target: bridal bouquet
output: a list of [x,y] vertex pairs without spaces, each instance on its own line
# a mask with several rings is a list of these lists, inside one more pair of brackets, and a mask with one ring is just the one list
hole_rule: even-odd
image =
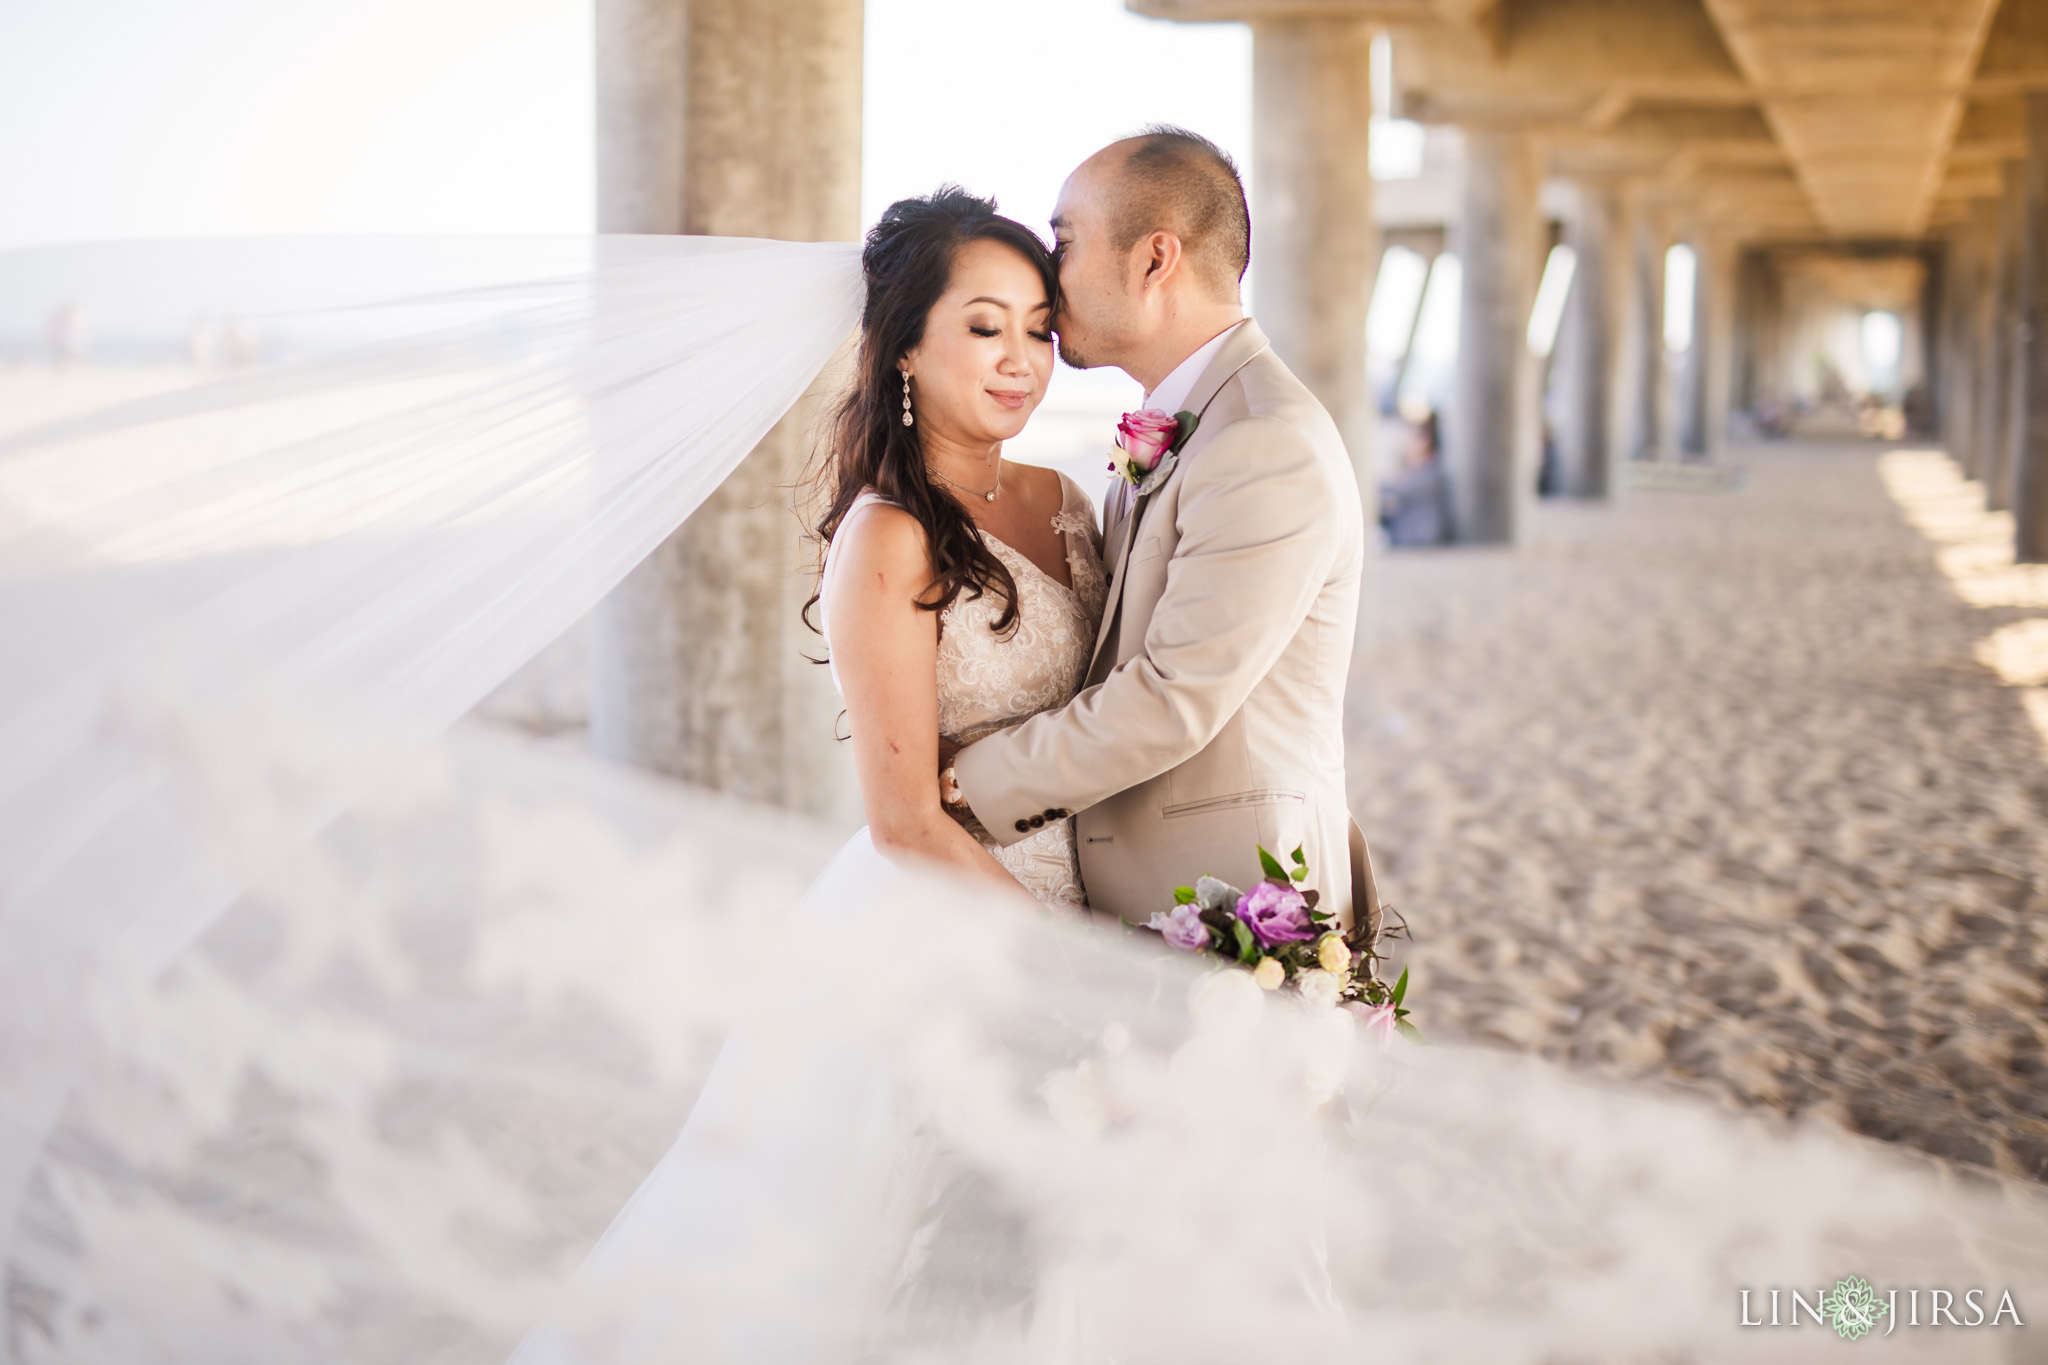
[[1379,956],[1367,930],[1360,926],[1348,936],[1334,924],[1334,916],[1317,909],[1319,892],[1297,887],[1309,873],[1302,847],[1293,851],[1291,871],[1261,846],[1257,849],[1265,878],[1245,892],[1209,875],[1176,889],[1173,909],[1154,913],[1147,925],[1178,950],[1213,953],[1249,969],[1256,984],[1269,991],[1290,985],[1307,1001],[1327,1006],[1340,1006],[1362,1017],[1384,1044],[1396,1033],[1419,1042],[1421,1037],[1404,1005],[1408,978],[1406,968],[1391,986],[1377,978]]

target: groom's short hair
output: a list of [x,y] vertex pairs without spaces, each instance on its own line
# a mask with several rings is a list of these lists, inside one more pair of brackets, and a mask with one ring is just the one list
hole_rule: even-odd
[[1133,144],[1118,173],[1111,222],[1118,249],[1126,252],[1141,236],[1164,229],[1177,235],[1196,272],[1225,293],[1233,297],[1249,263],[1249,214],[1241,178],[1234,160],[1216,143],[1185,128],[1155,123],[1128,140]]

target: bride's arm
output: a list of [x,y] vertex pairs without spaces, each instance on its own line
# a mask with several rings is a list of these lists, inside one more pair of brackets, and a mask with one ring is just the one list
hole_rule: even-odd
[[917,606],[933,579],[922,529],[910,515],[887,504],[871,503],[854,511],[834,536],[822,608],[836,675],[845,703],[863,803],[876,847],[892,860],[907,856],[943,863],[964,874],[1020,889],[1018,883],[966,830],[943,812],[932,777],[938,753],[937,647],[939,614]]

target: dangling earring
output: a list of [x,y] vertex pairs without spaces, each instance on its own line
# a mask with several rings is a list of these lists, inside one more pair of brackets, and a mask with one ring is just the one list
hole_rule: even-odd
[[902,424],[906,427],[914,426],[910,388],[910,377],[908,372],[903,372]]

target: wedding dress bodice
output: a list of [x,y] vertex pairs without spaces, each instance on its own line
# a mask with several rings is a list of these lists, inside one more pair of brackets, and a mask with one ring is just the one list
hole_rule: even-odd
[[[937,667],[939,729],[946,738],[968,743],[1067,703],[1079,688],[1091,656],[1107,591],[1096,518],[1087,496],[1073,480],[1061,474],[1062,504],[1051,523],[1064,541],[1072,588],[1050,577],[1019,550],[984,532],[983,540],[1009,570],[1017,586],[1019,615],[1012,632],[1000,636],[992,628],[1003,607],[993,593],[977,598],[964,591],[941,614]],[[1055,821],[1006,848],[998,846],[969,814],[962,822],[1029,891],[1047,903],[1077,905],[1083,901],[1071,818]],[[870,492],[854,506],[880,496]]]

